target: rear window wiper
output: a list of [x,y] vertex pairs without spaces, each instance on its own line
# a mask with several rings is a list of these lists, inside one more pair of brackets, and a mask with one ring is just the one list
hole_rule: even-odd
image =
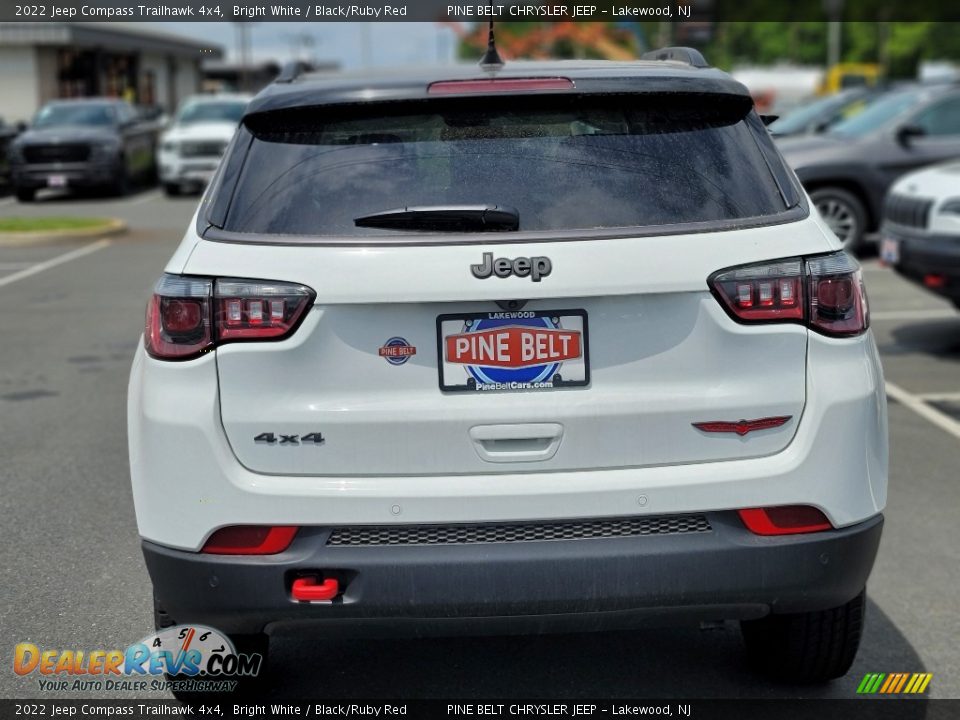
[[519,227],[519,212],[514,208],[505,206],[482,205],[453,205],[406,207],[388,210],[355,218],[354,222],[357,227],[366,227],[390,229],[422,231],[473,232],[516,231]]

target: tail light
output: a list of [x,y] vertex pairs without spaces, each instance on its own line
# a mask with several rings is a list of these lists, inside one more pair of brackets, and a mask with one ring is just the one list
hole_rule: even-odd
[[171,276],[166,274],[158,283],[153,296],[148,305],[146,321],[145,340],[146,349],[154,357],[172,360],[194,357],[211,348],[214,344],[210,313],[210,299],[213,282],[209,279]]
[[541,78],[492,78],[465,80],[449,80],[433,82],[428,86],[428,94],[435,95],[464,94],[478,93],[548,91],[555,90],[571,90],[575,88],[574,83],[569,78],[559,77],[543,77]]
[[832,525],[824,514],[818,509],[812,506],[798,505],[762,508],[744,509],[738,511],[741,518],[748,530],[755,534],[765,536],[809,533],[832,529]]
[[166,360],[181,360],[194,358],[225,342],[277,340],[288,336],[296,329],[315,297],[313,291],[303,285],[276,282],[202,278],[164,275],[157,285],[147,311],[145,335],[146,350],[153,357]]
[[214,294],[217,306],[216,319],[217,336],[219,341],[238,340],[276,339],[288,335],[299,322],[313,298],[313,292],[304,286],[285,283],[265,283],[235,280],[217,280]]
[[266,526],[249,525],[245,526],[228,526],[215,531],[203,546],[201,552],[211,554],[250,555],[263,555],[276,554],[287,549],[295,537],[298,527],[294,526]]
[[862,334],[869,326],[868,306],[859,265],[849,254],[841,252],[823,256],[790,259],[742,266],[721,271],[712,275],[708,281],[711,290],[731,317],[741,323],[794,322],[804,324],[822,334],[839,338]]

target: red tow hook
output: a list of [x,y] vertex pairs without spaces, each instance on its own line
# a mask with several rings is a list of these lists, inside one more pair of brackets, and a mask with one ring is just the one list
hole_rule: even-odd
[[331,601],[337,596],[340,590],[337,578],[327,578],[318,583],[317,577],[301,577],[294,580],[292,586],[292,597],[298,601],[314,602],[321,601]]

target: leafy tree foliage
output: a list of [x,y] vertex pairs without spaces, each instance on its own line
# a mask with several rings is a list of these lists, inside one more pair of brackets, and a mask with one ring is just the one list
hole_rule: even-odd
[[[583,41],[575,33],[565,36],[549,32],[550,22],[497,22],[496,31],[504,46],[521,48],[514,56],[533,57],[605,57],[612,43],[638,52],[666,42],[691,45],[702,49],[712,64],[725,68],[743,64],[770,65],[780,62],[822,66],[827,62],[828,24],[825,20],[712,22],[708,31],[696,35],[686,23],[638,22],[597,23],[606,26],[603,34],[608,43],[602,46]],[[855,17],[877,17],[876,21],[841,22],[841,61],[879,63],[890,78],[911,78],[916,76],[919,63],[925,60],[944,60],[960,62],[960,23],[928,21],[885,21],[876,4],[863,0],[845,0],[847,11]],[[462,39],[458,54],[464,59],[474,58],[486,43],[486,23],[477,23],[470,34]],[[757,4],[757,17],[770,17],[770,0],[738,0],[738,15],[748,14],[740,5]],[[522,39],[530,34],[545,38],[543,43],[524,43]],[[784,15],[788,15],[792,3],[784,2]]]

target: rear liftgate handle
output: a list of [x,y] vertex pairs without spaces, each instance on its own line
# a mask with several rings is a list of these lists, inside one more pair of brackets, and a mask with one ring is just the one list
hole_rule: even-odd
[[484,425],[471,428],[469,433],[477,452],[482,459],[489,462],[509,463],[514,462],[536,462],[548,460],[556,454],[563,436],[563,426],[555,423],[526,423],[522,424]]

